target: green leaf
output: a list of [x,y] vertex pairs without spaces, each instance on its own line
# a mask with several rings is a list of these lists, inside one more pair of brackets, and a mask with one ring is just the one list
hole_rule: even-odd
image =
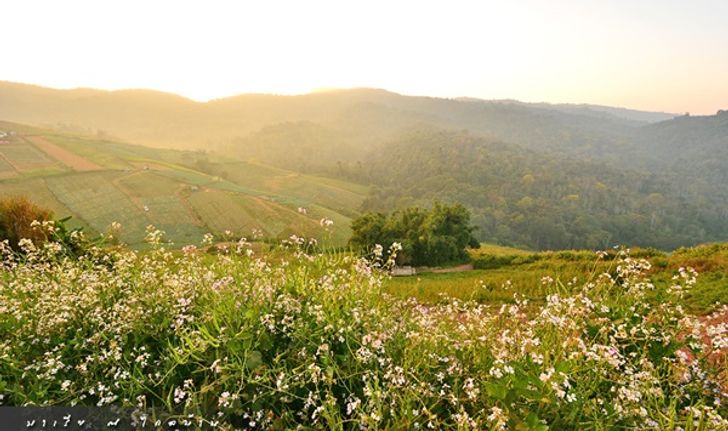
[[495,383],[489,383],[491,382],[485,384],[486,391],[488,395],[496,399],[503,400],[507,397],[507,389],[504,385]]
[[525,422],[528,426],[528,429],[532,431],[546,431],[550,428],[547,425],[543,424],[535,413],[531,412],[527,415]]
[[247,352],[246,357],[245,363],[245,367],[250,370],[254,370],[258,368],[263,365],[262,356],[260,351],[255,350],[253,351]]

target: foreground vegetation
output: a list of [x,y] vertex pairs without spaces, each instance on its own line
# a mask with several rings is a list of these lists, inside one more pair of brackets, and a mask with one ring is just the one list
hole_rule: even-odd
[[[414,277],[397,277],[387,282],[384,287],[385,291],[395,296],[405,299],[412,296],[425,303],[438,303],[449,298],[455,298],[493,304],[514,303],[514,292],[534,303],[544,304],[549,293],[558,288],[563,292],[576,293],[584,284],[602,272],[613,272],[619,249],[610,250],[604,259],[597,260],[595,252],[586,250],[568,250],[540,252],[483,244],[479,249],[469,250],[474,270],[448,273],[422,273]],[[669,286],[672,281],[672,276],[682,268],[693,267],[701,274],[695,286],[686,294],[681,303],[692,313],[708,314],[728,302],[728,243],[716,243],[687,248],[681,248],[669,254],[653,249],[632,249],[631,256],[648,259],[653,265],[647,274],[653,282],[663,288]],[[655,300],[653,292],[647,294]]]
[[[121,405],[166,412],[197,421],[212,421],[225,428],[268,429],[445,429],[604,430],[608,429],[701,430],[728,429],[724,364],[716,353],[728,343],[719,315],[709,319],[688,315],[680,304],[696,283],[694,271],[682,267],[668,286],[655,286],[645,277],[652,265],[646,260],[619,253],[609,274],[598,275],[566,292],[556,283],[543,285],[549,291],[544,303],[532,305],[516,294],[512,304],[495,306],[453,299],[427,305],[413,299],[399,300],[383,292],[386,262],[361,260],[348,254],[316,254],[310,242],[295,236],[286,242],[287,251],[258,257],[244,239],[213,257],[191,246],[172,253],[161,244],[162,233],[150,228],[147,238],[152,251],[90,249],[84,256],[72,257],[53,241],[38,246],[23,240],[20,254],[3,245],[0,278],[0,394],[5,405]],[[53,239],[54,223],[41,225]]]

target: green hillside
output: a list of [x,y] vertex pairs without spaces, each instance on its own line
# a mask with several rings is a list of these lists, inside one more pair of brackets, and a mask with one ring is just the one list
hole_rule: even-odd
[[724,182],[706,183],[695,181],[686,182],[682,177],[665,174],[653,174],[635,169],[619,169],[608,164],[561,158],[467,133],[436,130],[421,130],[401,137],[370,157],[361,172],[374,186],[364,205],[365,209],[384,212],[413,205],[427,206],[434,200],[462,203],[471,209],[479,240],[501,244],[521,245],[544,250],[579,248],[602,249],[621,244],[672,249],[683,246],[728,239],[728,198]]
[[[184,184],[245,195],[245,205],[260,208],[272,205],[291,210],[304,205],[318,216],[351,218],[360,210],[390,211],[413,205],[430,206],[433,200],[459,202],[471,210],[480,241],[542,249],[569,248],[601,248],[619,244],[650,246],[666,249],[728,239],[728,114],[725,110],[709,116],[679,116],[594,105],[532,104],[509,100],[452,99],[410,96],[374,89],[352,89],[291,96],[248,94],[201,103],[170,94],[148,91],[58,90],[0,81],[0,119],[52,126],[53,130],[82,132],[98,137],[112,136],[154,148],[107,145],[101,150],[57,135],[53,141],[88,161],[14,144],[1,150],[8,157],[0,162],[0,179],[61,174],[67,170],[140,169],[145,164],[154,165],[153,172]],[[274,213],[290,221],[286,225],[298,227],[299,214],[268,207],[255,214]],[[205,207],[196,215],[199,224],[218,223],[204,220],[216,211]],[[219,208],[237,208],[239,200],[222,200]],[[265,229],[267,235],[280,235],[281,227]],[[210,156],[194,151],[200,149],[224,156]],[[159,151],[160,146],[185,151]]]
[[[541,252],[483,244],[480,249],[469,250],[474,268],[466,271],[441,273],[429,272],[418,273],[415,277],[395,277],[387,281],[385,288],[391,295],[405,299],[413,297],[424,303],[439,303],[448,298],[456,298],[492,304],[514,303],[517,297],[526,299],[534,304],[544,304],[547,296],[555,291],[568,292],[577,290],[603,273],[608,273],[616,269],[615,258],[620,250],[612,250],[601,258],[592,250],[562,250]],[[728,282],[728,243],[712,243],[686,248],[681,248],[669,254],[653,249],[633,249],[629,251],[632,257],[648,259],[652,265],[648,272],[651,280],[657,288],[666,288],[675,283],[673,276],[679,273],[681,268],[694,268],[700,274],[695,285],[681,300],[681,304],[692,312],[703,315],[720,310],[728,301],[728,290],[724,289]],[[654,291],[648,294],[649,302],[660,302]]]
[[[179,245],[199,242],[203,235],[208,232],[220,235],[229,230],[235,236],[250,237],[254,229],[260,231],[264,239],[282,239],[294,234],[316,237],[335,245],[344,245],[350,234],[350,218],[356,215],[367,191],[364,187],[339,180],[302,174],[198,151],[182,151],[148,148],[95,137],[51,131],[0,121],[0,130],[7,134],[0,146],[0,196],[24,195],[54,211],[57,217],[72,216],[71,225],[83,227],[93,233],[106,233],[113,221],[122,224],[120,236],[124,242],[134,245],[142,243],[146,226],[152,225],[165,231],[168,239]],[[319,225],[322,218],[334,220],[334,228],[328,233]]]

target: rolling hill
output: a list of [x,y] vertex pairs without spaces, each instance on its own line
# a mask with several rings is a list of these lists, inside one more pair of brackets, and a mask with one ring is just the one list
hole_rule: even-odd
[[640,245],[668,249],[728,238],[728,193],[724,183],[687,182],[680,176],[652,173],[634,169],[617,168],[606,164],[572,158],[558,157],[464,132],[434,130],[416,130],[390,142],[369,158],[359,174],[368,178],[374,186],[364,205],[364,209],[384,212],[414,205],[428,205],[435,200],[465,203],[470,209],[481,240],[501,244],[520,244],[539,249],[557,249],[580,248],[603,249],[618,244]]
[[[167,232],[167,238],[181,245],[198,242],[206,232],[212,232],[221,237],[227,229],[234,237],[249,236],[255,228],[267,239],[281,239],[293,234],[313,236],[337,245],[345,243],[349,236],[350,218],[356,214],[366,191],[364,187],[338,180],[306,175],[201,152],[154,149],[86,136],[62,133],[0,121],[0,128],[7,136],[0,141],[0,196],[24,195],[49,208],[59,217],[72,216],[71,223],[97,233],[107,232],[112,222],[122,223],[121,240],[135,246],[142,242],[146,226],[150,224]],[[330,235],[318,223],[323,218],[333,219],[335,228]]]
[[[177,148],[218,148],[250,155],[252,149],[236,144],[240,139],[244,141],[268,127],[283,124],[313,123],[319,126],[319,134],[337,139],[339,160],[349,160],[359,155],[362,149],[370,150],[403,130],[423,125],[453,129],[467,129],[475,133],[542,150],[569,151],[582,154],[630,136],[636,127],[671,118],[671,114],[645,112],[591,105],[564,105],[530,104],[507,100],[495,101],[405,96],[379,89],[338,90],[295,96],[247,94],[201,103],[170,94],[145,90],[100,91],[87,89],[60,90],[0,81],[0,118],[23,123],[71,127],[93,132],[102,131],[129,141],[147,145]],[[295,143],[290,142],[290,149],[296,151]]]
[[[394,210],[411,204],[426,205],[435,199],[456,200],[472,209],[481,240],[536,248],[601,247],[618,243],[667,248],[728,239],[728,111],[709,116],[683,116],[594,105],[527,103],[510,100],[448,99],[402,95],[378,89],[337,90],[297,96],[247,94],[202,103],[169,94],[143,90],[103,91],[86,89],[58,90],[0,81],[0,119],[50,126],[55,133],[85,134],[100,142],[118,139],[145,145],[120,158],[105,148],[96,158],[83,155],[96,151],[72,140],[61,142],[63,146],[106,170],[123,171],[131,158],[166,159],[172,167],[150,173],[215,191],[208,197],[217,203],[207,205],[200,195],[185,200],[186,204],[206,207],[191,218],[207,227],[222,227],[209,219],[239,204],[247,208],[273,194],[288,209],[312,202],[348,219],[363,210]],[[43,151],[43,143],[31,139],[27,148],[18,146],[5,150],[14,163],[0,162],[2,183],[14,183],[13,176],[23,175],[26,181],[41,181],[47,175],[69,176],[69,168],[52,161],[63,154]],[[100,175],[120,190],[129,190],[121,179],[89,169],[84,175]],[[282,213],[251,210],[250,217],[236,216],[234,223]],[[251,198],[255,202],[224,199],[219,190]],[[267,234],[288,232],[279,225]],[[204,158],[195,150],[213,151]],[[76,160],[77,170],[86,165]]]

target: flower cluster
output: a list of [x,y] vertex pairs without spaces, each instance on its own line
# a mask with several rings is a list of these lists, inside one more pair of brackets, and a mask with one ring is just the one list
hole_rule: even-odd
[[[185,247],[181,252],[155,247],[143,252],[120,248],[77,258],[52,252],[53,247],[25,245],[27,252],[18,255],[1,243],[0,304],[0,400],[3,405],[105,405],[165,409],[195,423],[205,420],[224,428],[251,429],[541,429],[728,429],[724,359],[728,345],[727,308],[703,318],[688,315],[671,292],[693,287],[697,274],[689,268],[681,268],[660,302],[650,304],[644,293],[657,288],[645,277],[651,263],[621,254],[614,273],[597,277],[567,295],[548,275],[541,282],[555,289],[542,304],[527,302],[515,294],[512,302],[498,306],[447,299],[434,306],[391,298],[380,289],[390,276],[381,260],[385,247],[374,248],[375,264],[345,253],[316,253],[310,241],[293,235],[277,255],[253,254],[249,241],[242,239],[225,253],[202,258],[196,246]],[[150,227],[148,241],[159,246],[163,233]],[[402,247],[396,243],[389,250],[394,256]]]

